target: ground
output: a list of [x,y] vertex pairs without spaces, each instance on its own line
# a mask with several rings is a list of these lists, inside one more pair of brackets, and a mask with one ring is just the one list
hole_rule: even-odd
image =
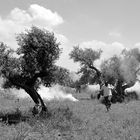
[[29,109],[33,106],[33,102],[30,99],[26,100],[22,99],[18,100],[11,96],[11,97],[6,96],[6,97],[1,96],[0,101],[0,110],[1,114],[5,114],[10,112],[15,113],[19,111],[24,116],[28,115],[26,116],[30,117],[26,121],[15,124],[10,125],[7,123],[0,122],[0,140],[140,140],[140,101],[131,101],[127,103],[117,104],[113,104],[110,111],[106,113],[106,107],[96,100],[91,100],[87,94],[76,94],[74,96],[81,100],[77,102],[64,101],[62,102],[54,101],[50,102],[46,102],[47,105],[51,114],[49,117],[38,117],[40,116],[33,117],[31,114],[31,109]]

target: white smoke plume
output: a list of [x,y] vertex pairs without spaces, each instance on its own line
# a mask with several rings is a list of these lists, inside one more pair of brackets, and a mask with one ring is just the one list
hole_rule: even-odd
[[46,88],[48,87],[41,86],[38,92],[41,96],[43,98],[47,100],[66,100],[75,101],[73,102],[78,101],[75,97],[74,98],[72,94],[68,94],[64,93],[64,90],[63,92],[59,85],[56,85],[50,88]]
[[137,83],[133,84],[135,85],[131,87],[126,89],[125,90],[126,93],[133,92],[135,91],[138,95],[140,98],[140,82],[138,81],[135,82]]
[[130,57],[132,58],[127,59],[129,58],[124,58],[122,61],[120,66],[121,74],[126,81],[126,82],[130,83],[128,82],[135,81],[137,77],[137,76],[135,72],[138,68],[139,67],[139,63],[136,59],[135,57]]
[[[74,102],[79,101],[74,97],[73,96],[73,95],[69,93],[70,94],[67,94],[63,91],[59,85],[56,85],[49,88],[42,85],[41,85],[38,91],[38,92],[42,98],[48,101],[55,100],[63,101],[64,100],[69,100]],[[18,98],[26,98],[30,97],[25,91],[21,89],[21,90],[12,89],[11,88],[9,92],[13,92],[11,93],[13,94]]]
[[90,91],[95,92],[100,90],[100,85],[98,84],[96,85],[88,85],[86,89],[88,91]]

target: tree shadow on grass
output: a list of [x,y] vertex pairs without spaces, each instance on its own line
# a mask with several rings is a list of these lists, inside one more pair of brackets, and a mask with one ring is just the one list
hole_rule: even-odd
[[28,121],[30,117],[27,115],[23,115],[19,109],[16,109],[16,111],[4,113],[5,112],[0,112],[0,122],[8,124],[8,125],[17,124],[21,122],[23,122]]

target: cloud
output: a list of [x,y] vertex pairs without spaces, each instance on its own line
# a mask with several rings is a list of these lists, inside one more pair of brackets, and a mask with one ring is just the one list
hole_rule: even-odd
[[139,42],[135,44],[134,47],[140,47],[140,42]]
[[32,20],[32,18],[30,14],[24,10],[22,10],[18,8],[14,8],[7,17],[6,21],[7,20],[8,22],[8,20],[14,23],[21,24],[25,25],[30,23]]
[[6,17],[1,17],[0,15],[0,41],[4,42],[9,45],[13,48],[17,48],[17,45],[15,39],[15,34],[23,31],[28,28],[29,28],[33,25],[37,26],[41,28],[44,28],[48,30],[53,31],[58,38],[58,42],[59,41],[63,43],[68,39],[63,35],[59,33],[55,32],[55,30],[56,27],[64,22],[63,18],[56,12],[53,12],[49,9],[48,9],[36,4],[32,4],[27,10],[23,10],[18,8],[14,8]]
[[7,18],[8,19],[14,22],[14,23],[26,25],[35,24],[39,26],[44,26],[42,27],[46,26],[51,28],[58,25],[63,23],[64,22],[63,18],[59,15],[58,16],[57,12],[53,12],[49,9],[47,9],[41,6],[36,4],[32,4],[27,10],[27,11],[17,8],[14,8],[10,13]]
[[[58,43],[59,41],[61,45],[65,45],[68,41],[69,41],[67,37],[61,34],[55,33],[55,38],[56,36]],[[63,46],[63,47],[64,47],[65,46]]]
[[45,23],[49,24],[51,26],[55,26],[60,24],[63,23],[63,19],[59,14],[58,16],[57,12],[53,12],[49,9],[47,9],[43,7],[36,4],[34,4],[30,6],[29,11],[31,13],[32,19],[33,21],[38,22],[39,22],[39,24],[44,22]]

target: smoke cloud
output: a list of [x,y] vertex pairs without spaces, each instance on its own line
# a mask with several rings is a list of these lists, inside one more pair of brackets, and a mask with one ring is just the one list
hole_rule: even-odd
[[[73,95],[69,93],[70,94],[67,94],[63,91],[59,85],[55,85],[49,88],[42,85],[41,85],[38,91],[38,92],[42,98],[48,101],[55,100],[63,101],[64,100],[69,100],[74,102],[79,101],[74,97],[73,96]],[[21,89],[21,90],[12,89],[11,88],[9,92],[12,92],[13,96],[14,95],[18,98],[28,98],[30,97],[25,91]]]
[[137,61],[135,57],[132,57],[128,59],[126,58],[124,58],[121,63],[120,68],[121,74],[126,81],[127,83],[128,81],[128,83],[136,80],[136,73],[135,72],[138,66],[139,66],[139,62]]
[[88,91],[95,92],[100,90],[100,85],[98,84],[96,85],[88,85],[86,89]]
[[134,85],[135,86],[133,86],[129,88],[125,89],[125,92],[128,92],[126,93],[130,92],[134,92],[135,91],[139,96],[140,98],[140,82],[137,81]]
[[59,85],[56,85],[54,86],[50,88],[49,88],[42,86],[40,87],[39,91],[38,91],[42,98],[49,100],[67,100],[74,101],[78,101],[75,97],[74,98],[72,94],[67,94],[63,91]]

